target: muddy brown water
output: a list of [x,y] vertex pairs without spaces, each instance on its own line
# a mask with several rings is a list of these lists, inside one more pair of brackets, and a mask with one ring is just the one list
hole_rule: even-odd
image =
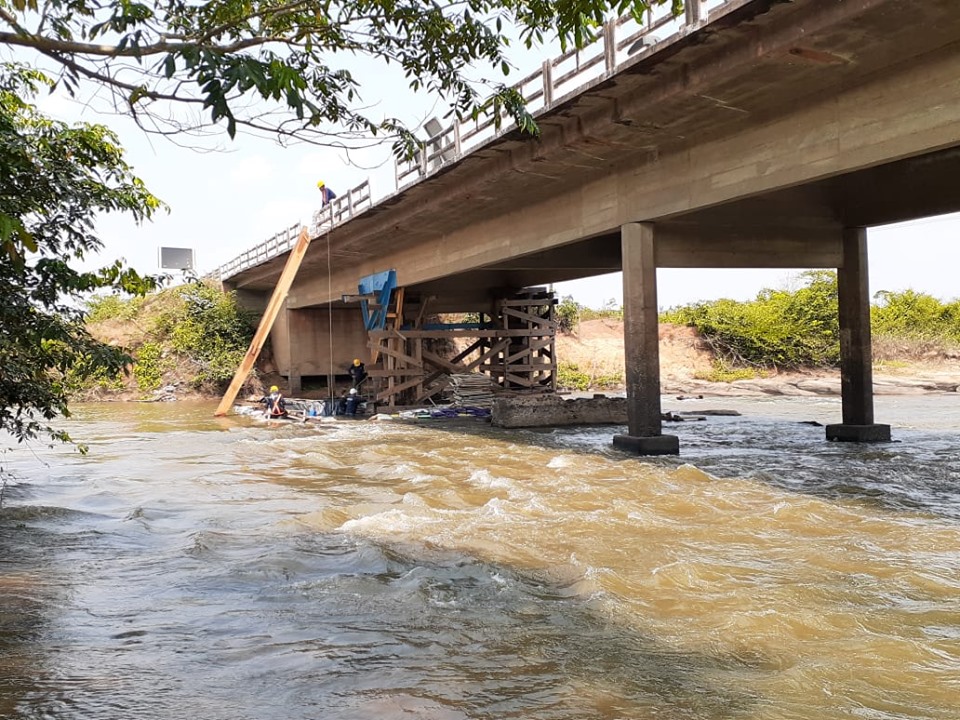
[[837,421],[837,400],[724,400],[664,403],[671,410],[733,407],[745,415],[674,425],[683,453],[679,458],[636,459],[610,449],[611,428],[500,432],[478,421],[270,426],[249,417],[212,418],[213,404],[108,404],[79,407],[64,428],[91,447],[85,458],[64,447],[12,446],[0,458],[9,478],[0,515],[0,718],[261,720],[310,718],[459,720],[468,718],[593,719],[954,719],[960,716],[960,418],[956,396],[878,400],[878,418],[893,422],[898,443],[862,447],[826,444],[821,429],[800,420]]

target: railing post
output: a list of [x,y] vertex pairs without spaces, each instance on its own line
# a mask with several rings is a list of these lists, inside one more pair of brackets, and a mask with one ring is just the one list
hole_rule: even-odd
[[426,177],[428,168],[427,145],[426,143],[421,143],[421,176]]
[[552,68],[552,60],[545,60],[542,65],[543,95],[544,105],[544,109],[548,109],[552,105],[553,97]]
[[454,147],[455,151],[455,155],[458,159],[462,154],[460,131],[460,123],[458,118],[454,118],[453,125]]
[[689,26],[699,23],[701,15],[701,0],[686,0],[685,4],[686,24]]
[[616,20],[607,20],[603,26],[603,34],[605,69],[608,74],[612,73],[616,66],[616,45],[615,34]]

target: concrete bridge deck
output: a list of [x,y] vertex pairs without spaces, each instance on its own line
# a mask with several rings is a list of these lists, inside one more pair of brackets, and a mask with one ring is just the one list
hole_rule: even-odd
[[[649,333],[649,312],[656,307],[655,267],[838,267],[846,293],[846,376],[859,375],[859,399],[844,395],[845,408],[859,406],[853,425],[872,425],[872,400],[869,396],[869,350],[861,347],[850,361],[851,333],[863,345],[863,301],[868,301],[864,241],[857,228],[960,210],[960,195],[952,186],[960,167],[960,8],[953,0],[727,0],[668,39],[626,57],[611,28],[604,32],[605,72],[578,91],[540,108],[535,114],[543,134],[536,140],[515,130],[503,133],[315,238],[286,303],[290,310],[320,307],[354,291],[360,276],[394,267],[407,290],[435,296],[434,310],[463,310],[487,299],[492,288],[516,288],[624,270],[627,318],[648,314],[633,340]],[[285,261],[282,255],[223,279],[229,287],[263,294],[273,288]],[[651,400],[653,387],[631,387],[628,356],[628,391]],[[653,372],[648,360],[641,363],[644,378]]]

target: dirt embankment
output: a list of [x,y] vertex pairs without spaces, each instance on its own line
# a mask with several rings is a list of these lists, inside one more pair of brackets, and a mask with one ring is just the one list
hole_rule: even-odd
[[[798,372],[768,372],[752,379],[729,382],[713,382],[708,380],[714,365],[714,355],[693,328],[662,324],[659,329],[661,386],[664,393],[684,395],[840,395],[840,378],[838,370],[813,370]],[[580,323],[576,333],[559,335],[557,339],[558,362],[576,364],[578,369],[592,377],[623,376],[624,366],[623,323],[612,319],[598,319]],[[956,392],[960,383],[960,361],[954,358],[933,358],[920,361],[899,361],[877,364],[874,368],[874,386],[876,394],[904,394],[934,392]]]

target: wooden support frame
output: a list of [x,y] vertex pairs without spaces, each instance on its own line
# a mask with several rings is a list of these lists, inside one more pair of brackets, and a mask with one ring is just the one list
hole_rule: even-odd
[[[421,403],[437,395],[450,384],[450,375],[477,372],[485,374],[502,389],[517,392],[550,392],[556,390],[555,338],[557,327],[554,309],[556,301],[552,293],[539,289],[522,290],[512,297],[494,300],[483,313],[491,320],[481,328],[422,329],[424,303],[414,300],[410,312],[417,315],[404,324],[405,289],[397,287],[386,310],[387,328],[368,331],[368,343],[371,353],[371,367],[368,372],[377,385],[373,395],[377,402],[392,408]],[[472,339],[468,346],[451,358],[443,357],[428,345],[431,340],[456,338]]]

